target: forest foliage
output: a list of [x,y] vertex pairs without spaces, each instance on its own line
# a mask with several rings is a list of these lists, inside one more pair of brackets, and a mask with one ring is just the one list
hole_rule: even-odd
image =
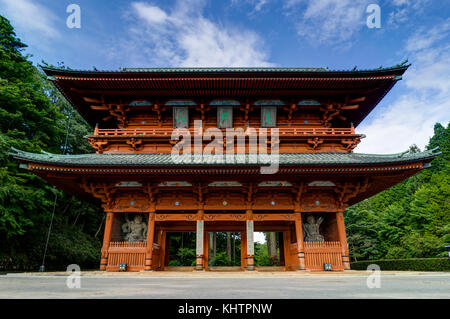
[[[55,213],[46,262],[47,269],[64,269],[68,264],[77,263],[83,268],[97,268],[100,256],[103,214],[99,205],[80,201],[72,196],[54,188],[32,173],[19,168],[19,164],[8,155],[12,147],[31,152],[45,151],[62,154],[76,154],[93,152],[84,136],[90,133],[92,129],[81,117],[39,69],[32,65],[24,51],[26,47],[15,34],[13,28],[7,19],[0,15],[0,269],[37,270],[41,263],[55,198],[57,196]],[[431,139],[428,148],[439,146],[442,154],[432,162],[432,167],[387,190],[348,209],[345,215],[349,245],[353,260],[393,258],[445,257],[444,244],[450,244],[450,193],[449,128],[436,123],[434,135]],[[174,236],[171,240],[171,255],[182,264],[192,264],[195,254],[195,236],[187,234],[184,239]],[[236,264],[240,262],[240,240],[238,236],[232,259],[223,249],[227,246],[226,236],[218,235],[218,251],[212,263],[216,265],[227,264]],[[257,265],[271,264],[266,245],[257,244],[255,248]]]
[[44,247],[53,209],[55,194],[58,196],[46,263],[48,269],[55,268],[61,269],[71,263],[77,263],[85,267],[97,267],[100,250],[100,235],[95,236],[102,220],[102,215],[97,205],[82,202],[71,196],[55,189],[34,174],[19,168],[19,164],[8,155],[12,147],[31,152],[39,152],[43,150],[54,153],[74,154],[91,152],[91,148],[84,137],[91,129],[40,70],[34,66],[22,52],[26,47],[15,34],[13,28],[7,19],[0,15],[0,269],[37,269],[42,262]]
[[[395,186],[357,204],[347,209],[345,216],[347,235],[351,257],[353,261],[368,259],[393,259],[416,258],[444,257],[447,255],[444,246],[450,244],[450,128],[448,123],[446,127],[438,123],[434,126],[434,136],[430,139],[427,149],[439,148],[442,154],[432,161],[432,167],[424,170]],[[416,145],[409,150],[415,152],[419,151]]]

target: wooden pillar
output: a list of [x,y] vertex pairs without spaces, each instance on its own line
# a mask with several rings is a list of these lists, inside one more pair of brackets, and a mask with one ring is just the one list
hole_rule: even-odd
[[243,269],[247,269],[247,237],[246,230],[245,230],[241,232],[241,266]]
[[[162,241],[163,235],[163,231],[160,229],[158,229],[157,232],[157,242],[159,246],[159,255],[157,261],[153,259],[152,258],[153,265],[155,265],[158,270],[162,270],[162,262],[163,254],[162,245],[163,239]],[[155,226],[155,230],[156,232],[156,228]],[[153,268],[155,268],[154,266]]]
[[254,228],[253,213],[252,209],[249,208],[252,206],[249,205],[246,211],[246,252],[247,270],[252,271],[254,270]]
[[145,259],[145,271],[152,271],[153,261],[152,263],[153,247],[154,242],[155,222],[155,212],[150,212],[148,218],[147,239],[147,245]]
[[305,258],[304,253],[303,236],[302,221],[302,217],[300,212],[296,212],[295,215],[295,227],[297,244],[297,248],[299,263],[299,270],[305,270]]
[[336,218],[338,234],[340,243],[341,243],[342,255],[342,261],[344,266],[344,270],[350,270],[349,253],[347,241],[346,236],[345,226],[343,212],[336,212]]
[[254,270],[254,224],[253,220],[247,220],[246,223],[247,250],[247,270],[252,271]]
[[290,244],[290,235],[291,237],[290,231],[284,231],[283,234],[283,250],[285,258],[285,266],[286,270],[291,270],[292,266],[290,259],[290,254],[289,250]]
[[160,261],[160,270],[164,270],[165,263],[166,257],[166,252],[167,254],[166,248],[167,240],[166,242],[167,232],[165,231],[161,231],[160,234],[161,242]]
[[202,220],[197,220],[196,229],[196,270],[200,271],[203,270],[203,266],[204,248],[204,221]]
[[284,249],[284,233],[282,232],[280,232],[278,233],[279,237],[279,243],[280,261],[280,266],[285,266],[286,264]]
[[114,215],[111,211],[107,211],[106,213],[106,217],[103,242],[101,253],[101,255],[100,270],[105,271],[108,263],[108,252],[111,238],[113,219],[114,221]]
[[210,243],[209,239],[211,233],[206,231],[204,233],[204,237],[203,256],[203,268],[204,270],[208,270],[209,263],[210,249],[209,243]]
[[164,266],[169,266],[170,252],[170,234],[169,232],[165,232],[165,253]]

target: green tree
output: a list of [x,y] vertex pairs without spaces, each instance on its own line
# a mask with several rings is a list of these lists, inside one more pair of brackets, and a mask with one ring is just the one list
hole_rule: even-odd
[[[72,107],[36,67],[34,67],[23,52],[26,47],[15,34],[13,28],[7,19],[0,15],[0,268],[15,269],[37,269],[41,262],[48,227],[52,213],[54,197],[53,188],[35,174],[19,168],[18,163],[10,158],[8,153],[12,147],[33,152],[39,152],[43,150],[54,153],[63,153],[67,135],[68,153],[83,153],[88,151],[88,145],[83,137],[90,131],[87,125],[76,112],[70,119],[69,134],[67,134],[68,114],[74,111]],[[57,189],[58,198],[53,230],[50,240],[48,252],[48,268],[66,269],[67,262],[88,266],[98,263],[100,240],[95,236],[103,216],[97,206],[81,202]]]
[[[365,259],[438,257],[445,256],[444,244],[450,245],[450,128],[437,123],[434,128],[434,135],[430,140],[427,149],[439,148],[442,154],[432,161],[432,167],[417,174],[389,189],[349,208],[346,213],[345,219],[347,227],[349,245],[353,260]],[[419,152],[417,146],[413,145],[409,152]]]

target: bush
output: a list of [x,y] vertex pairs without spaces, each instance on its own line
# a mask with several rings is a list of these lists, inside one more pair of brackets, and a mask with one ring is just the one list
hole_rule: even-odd
[[216,254],[216,256],[211,259],[209,263],[209,266],[233,266],[233,264],[232,260],[229,259],[226,252],[220,252]]
[[360,261],[351,263],[351,269],[356,270],[366,270],[370,264],[375,264],[379,266],[381,270],[388,270],[411,271],[450,271],[450,261],[447,257],[445,258],[422,258],[400,259],[372,260]]

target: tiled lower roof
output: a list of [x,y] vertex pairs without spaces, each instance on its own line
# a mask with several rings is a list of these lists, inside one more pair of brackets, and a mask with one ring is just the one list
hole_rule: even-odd
[[[218,160],[220,156],[214,155],[205,156],[200,159],[190,157],[187,162],[179,163],[173,161],[170,154],[95,154],[97,153],[78,155],[62,155],[47,153],[33,153],[12,149],[10,155],[19,161],[64,166],[168,166],[181,165],[185,166],[214,165],[226,166],[245,165],[257,165],[270,163],[271,160],[266,157],[260,157],[256,159],[248,154],[242,155],[234,155],[234,162],[229,163],[224,160],[221,164]],[[323,166],[348,165],[397,164],[422,161],[428,162],[441,153],[437,149],[433,149],[418,153],[410,153],[406,152],[395,154],[380,155],[374,154],[352,153],[285,153],[279,154],[279,165]]]

